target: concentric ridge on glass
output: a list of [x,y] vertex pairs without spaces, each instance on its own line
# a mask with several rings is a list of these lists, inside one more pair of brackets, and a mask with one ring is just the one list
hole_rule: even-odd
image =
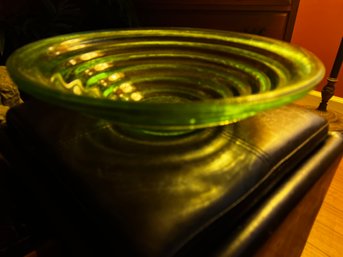
[[111,120],[116,123],[144,129],[161,130],[183,130],[228,124],[256,114],[261,111],[287,104],[303,96],[321,81],[324,75],[323,65],[318,58],[306,50],[288,43],[260,36],[224,31],[182,28],[166,28],[162,29],[143,29],[100,31],[63,35],[34,42],[19,49],[11,55],[7,63],[9,73],[20,89],[42,100],[76,110],[98,117]]

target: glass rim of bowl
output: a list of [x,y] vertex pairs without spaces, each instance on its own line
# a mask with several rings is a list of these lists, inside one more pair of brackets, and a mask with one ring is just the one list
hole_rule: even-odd
[[[325,75],[325,69],[320,60],[311,52],[298,46],[272,38],[236,32],[209,29],[187,28],[135,28],[131,29],[122,29],[81,32],[56,36],[39,40],[17,49],[8,59],[6,64],[10,75],[19,88],[27,93],[39,98],[44,101],[50,101],[56,104],[87,112],[100,117],[111,119],[110,111],[139,112],[135,115],[144,115],[136,125],[134,120],[131,124],[143,127],[167,127],[171,129],[187,127],[195,128],[227,124],[253,115],[260,111],[280,106],[293,101],[303,96],[317,85]],[[51,78],[53,74],[46,75],[41,71],[46,68],[42,65],[49,65],[49,58],[44,61],[38,59],[40,52],[43,56],[49,54],[56,54],[56,59],[62,55],[57,54],[56,47],[65,45],[66,60],[70,61],[72,56],[67,55],[76,52],[78,56],[84,54],[85,45],[89,45],[94,52],[93,44],[105,41],[103,47],[112,40],[119,40],[127,39],[138,43],[151,37],[155,41],[167,39],[176,42],[180,40],[194,45],[218,44],[215,47],[235,47],[239,50],[246,51],[251,55],[257,54],[255,59],[269,53],[275,57],[281,59],[280,63],[287,61],[297,69],[295,78],[285,82],[281,87],[257,93],[212,99],[201,99],[200,101],[170,102],[122,101],[75,94],[52,88]],[[177,116],[181,108],[183,112],[179,115],[189,116],[182,119],[176,119],[174,123],[161,116],[163,112],[167,115]],[[278,61],[271,58],[261,61],[261,64],[270,66],[279,65]],[[166,121],[155,124],[153,120],[155,113],[157,118]],[[130,124],[129,118],[125,118],[118,123]],[[202,114],[211,116],[210,120],[201,119]],[[89,110],[92,108],[108,109],[103,111]],[[131,113],[125,113],[131,117],[136,117]],[[114,115],[113,120],[117,119],[119,115]],[[241,58],[237,50],[236,57]],[[144,125],[144,118],[149,121]],[[249,75],[254,76],[253,72]]]

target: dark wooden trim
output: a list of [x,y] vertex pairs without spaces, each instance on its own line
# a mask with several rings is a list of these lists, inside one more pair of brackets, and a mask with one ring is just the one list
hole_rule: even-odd
[[292,6],[288,21],[288,25],[287,23],[284,39],[286,41],[291,41],[292,36],[295,23],[298,9],[300,1],[301,0],[293,0],[292,2]]
[[[291,40],[293,29],[300,0],[204,0],[133,0],[140,26],[156,27],[165,26],[174,27],[178,26],[189,27],[199,27],[228,30],[262,35],[287,41]],[[286,17],[281,22],[280,17]]]
[[[252,11],[292,11],[292,5],[288,4],[266,3],[269,1],[264,0],[264,4],[260,4],[254,3],[255,4],[242,3],[238,3],[234,1],[223,1],[217,0],[209,1],[211,0],[201,1],[195,1],[197,0],[189,1],[167,1],[143,0],[133,0],[133,1],[137,9],[163,10],[198,10],[202,9],[213,10],[229,10]],[[293,2],[297,2],[300,0],[293,0]]]
[[211,0],[213,1],[205,0],[162,0],[164,1],[158,0],[136,0],[133,2],[140,3],[150,5],[158,5],[162,6],[166,4],[168,5],[173,4],[178,6],[183,5],[194,5],[192,6],[201,5],[219,5],[242,6],[288,6],[292,4],[292,2],[296,1],[298,0]]

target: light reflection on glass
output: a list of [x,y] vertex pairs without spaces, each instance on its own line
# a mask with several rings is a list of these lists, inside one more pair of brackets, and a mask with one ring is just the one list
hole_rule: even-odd
[[94,70],[93,72],[92,69],[87,69],[85,72],[86,75],[91,76],[94,74]]
[[72,90],[74,94],[79,95],[83,94],[82,93],[82,91],[80,87],[78,86],[74,86]]
[[[75,79],[70,82],[66,82],[60,73],[55,73],[51,78],[51,82],[58,88],[62,88],[67,90],[76,95],[85,95],[93,97],[101,97],[104,93],[104,91],[101,91],[101,88],[97,86],[90,86],[84,87],[83,82],[79,79]],[[142,92],[138,92],[135,86],[133,86],[131,82],[125,82],[117,86],[111,87],[110,81],[107,76],[107,78],[98,80],[98,82],[104,89],[108,88],[113,91],[107,97],[112,100],[131,101],[139,101],[144,98]],[[112,79],[124,77],[124,74],[120,73],[116,73],[111,75]]]
[[123,91],[125,93],[130,93],[136,89],[130,82],[128,82],[121,84],[119,87],[119,89]]
[[109,81],[114,82],[119,80],[125,77],[125,74],[121,72],[117,72],[112,74],[108,77],[108,79]]
[[89,52],[81,55],[80,58],[83,61],[87,61],[95,58],[100,57],[104,54],[98,51],[93,51],[95,52]]
[[85,44],[80,43],[81,41],[81,39],[79,38],[77,39],[73,39],[64,41],[57,45],[50,46],[48,49],[48,54],[50,55],[57,56],[63,54],[67,52],[78,50],[87,47],[87,45]]
[[77,64],[77,60],[75,59],[71,59],[71,61],[70,59],[68,63],[71,65],[76,65]]
[[97,71],[102,71],[107,69],[112,66],[111,64],[107,63],[99,63],[101,64],[97,64],[94,66],[94,70]]
[[102,79],[103,80],[100,80],[101,85],[104,86],[108,86],[108,84],[106,80]]
[[131,94],[131,99],[134,101],[139,101],[143,98],[142,94],[138,92],[135,92]]

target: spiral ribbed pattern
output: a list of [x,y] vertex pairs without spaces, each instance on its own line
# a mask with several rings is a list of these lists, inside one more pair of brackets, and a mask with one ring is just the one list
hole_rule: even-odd
[[56,67],[51,80],[58,89],[69,91],[76,94],[121,101],[143,101],[165,103],[196,101],[242,96],[266,92],[284,86],[286,81],[293,78],[288,71],[292,69],[292,63],[274,53],[261,51],[251,46],[206,38],[165,35],[159,37],[153,34],[143,35],[143,37],[134,38],[124,35],[106,39],[86,39],[80,42],[72,40],[55,45],[49,50],[49,54],[61,60]]
[[184,129],[226,124],[252,115],[261,110],[278,106],[291,101],[301,96],[313,87],[322,77],[322,67],[319,61],[309,53],[283,42],[250,35],[219,31],[179,29],[147,29],[143,30],[107,31],[61,36],[36,42],[19,51],[8,64],[17,65],[20,59],[29,58],[19,65],[20,75],[12,67],[13,77],[21,84],[25,82],[23,89],[42,98],[104,118],[112,119],[123,124],[130,124],[140,127],[162,129]]

